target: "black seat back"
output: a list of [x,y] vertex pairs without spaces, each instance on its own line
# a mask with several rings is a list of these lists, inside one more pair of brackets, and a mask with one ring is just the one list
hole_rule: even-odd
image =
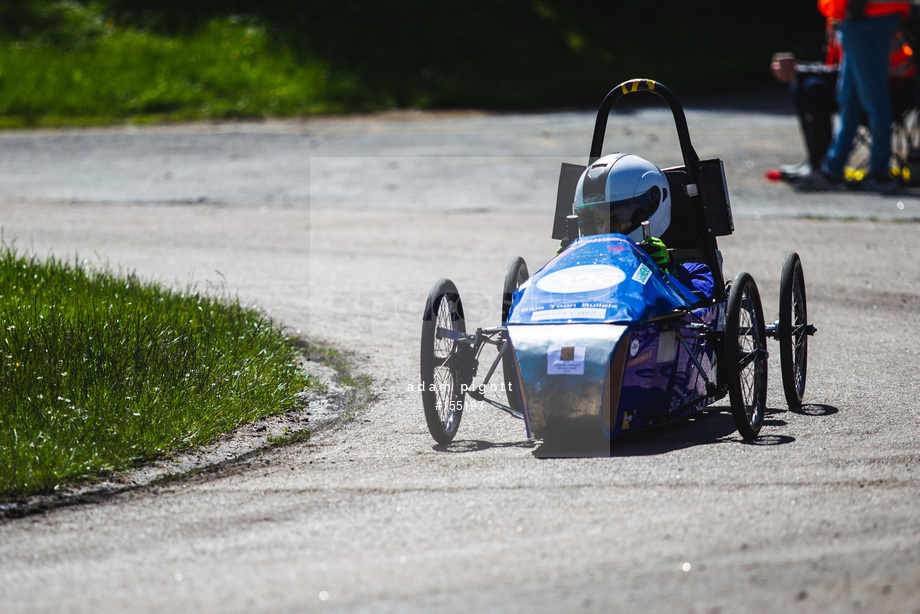
[[662,170],[669,183],[671,206],[671,220],[668,228],[660,239],[670,248],[693,249],[702,249],[704,245],[703,239],[700,235],[699,228],[690,197],[687,192],[688,174],[685,167],[676,167]]

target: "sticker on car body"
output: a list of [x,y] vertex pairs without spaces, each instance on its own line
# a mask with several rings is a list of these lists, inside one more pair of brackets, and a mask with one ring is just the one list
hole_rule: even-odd
[[632,277],[632,280],[644,285],[647,283],[650,278],[652,273],[651,269],[644,264],[640,264]]
[[547,375],[583,375],[585,363],[585,346],[550,346],[547,352]]
[[549,274],[539,279],[535,286],[544,292],[553,293],[580,293],[597,291],[615,286],[625,280],[626,274],[616,266],[600,264],[569,267]]
[[533,312],[531,317],[531,321],[561,320],[604,320],[607,312],[606,308],[563,308],[561,309],[552,309]]

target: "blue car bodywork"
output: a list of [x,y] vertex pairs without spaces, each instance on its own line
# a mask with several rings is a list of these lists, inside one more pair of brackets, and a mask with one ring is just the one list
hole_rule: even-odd
[[538,438],[611,436],[689,415],[711,402],[716,376],[716,346],[704,332],[718,329],[725,304],[693,308],[701,298],[671,275],[660,270],[644,251],[627,237],[614,234],[581,238],[524,283],[515,294],[507,326],[510,345],[517,367],[518,389],[529,434]]

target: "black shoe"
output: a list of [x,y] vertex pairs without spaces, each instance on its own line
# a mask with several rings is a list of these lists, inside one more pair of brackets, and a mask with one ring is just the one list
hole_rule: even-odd
[[900,189],[900,182],[888,173],[869,173],[864,179],[857,184],[856,188],[863,191],[876,192],[883,194],[892,194],[896,192]]
[[816,170],[792,184],[795,190],[805,192],[817,192],[838,191],[843,188],[844,182],[842,178],[834,177],[821,170]]

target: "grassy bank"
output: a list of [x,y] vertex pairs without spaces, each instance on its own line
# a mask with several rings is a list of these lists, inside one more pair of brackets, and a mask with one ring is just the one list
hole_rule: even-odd
[[681,93],[714,94],[772,82],[767,65],[773,50],[792,50],[802,57],[819,58],[823,35],[822,19],[812,3],[776,2],[766,11],[760,5],[719,0],[691,6],[677,0],[661,2],[651,11],[644,3],[591,0],[575,3],[558,0],[475,0],[457,5],[412,0],[329,2],[230,0],[0,0],[0,127],[71,125],[99,123],[290,116],[407,107],[448,108],[452,107],[527,108],[566,105],[594,106],[618,81],[639,76],[656,78]]
[[107,27],[101,35],[70,50],[44,44],[0,44],[0,127],[45,126],[102,124],[125,121],[188,120],[303,115],[344,111],[345,106],[328,95],[324,71],[320,63],[296,60],[288,47],[272,46],[265,28],[233,19],[215,20],[189,36],[167,37],[153,33]]
[[177,293],[139,280],[91,270],[52,259],[41,261],[4,250],[0,255],[0,367],[0,497],[51,489],[62,483],[133,466],[170,452],[203,444],[245,422],[289,408],[309,382],[296,366],[298,355],[292,340],[257,312],[233,302],[191,293]]

